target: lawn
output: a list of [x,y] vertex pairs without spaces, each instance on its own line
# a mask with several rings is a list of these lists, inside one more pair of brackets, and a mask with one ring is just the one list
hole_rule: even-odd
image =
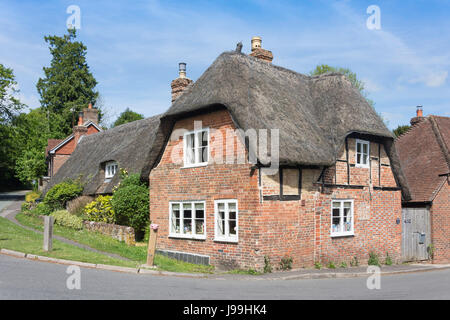
[[101,264],[114,265],[128,267],[135,267],[137,266],[136,262],[130,261],[125,261],[82,249],[75,246],[64,243],[57,240],[53,240],[53,250],[50,252],[43,251],[43,236],[34,232],[22,228],[4,218],[0,217],[0,248],[13,250],[21,252],[61,259],[71,260],[97,264]]
[[[70,228],[54,225],[54,234],[77,242],[102,251],[116,254],[129,259],[136,265],[145,264],[147,257],[147,243],[142,243],[135,246],[129,246],[122,242],[111,238],[102,234],[85,230],[75,230]],[[212,266],[197,265],[176,260],[156,254],[154,263],[158,268],[162,270],[175,272],[194,273],[198,272],[203,273],[210,273],[214,271]],[[15,218],[23,225],[39,230],[43,231],[43,220],[37,217],[20,213]]]

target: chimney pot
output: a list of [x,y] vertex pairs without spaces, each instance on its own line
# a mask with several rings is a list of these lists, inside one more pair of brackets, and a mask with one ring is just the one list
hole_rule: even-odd
[[83,113],[80,112],[79,114],[78,125],[79,126],[83,125]]
[[172,103],[178,98],[189,85],[193,82],[192,80],[187,78],[186,75],[186,63],[182,62],[180,63],[179,64],[179,76],[177,79],[173,80],[171,84],[172,92]]
[[416,109],[416,117],[414,117],[410,120],[410,124],[413,126],[417,124],[425,119],[423,116],[423,107],[421,106],[417,106]]
[[251,42],[251,48],[252,52],[249,55],[257,58],[263,61],[271,63],[273,59],[273,55],[271,51],[263,49],[262,46],[262,41],[261,37],[258,36],[252,37]]

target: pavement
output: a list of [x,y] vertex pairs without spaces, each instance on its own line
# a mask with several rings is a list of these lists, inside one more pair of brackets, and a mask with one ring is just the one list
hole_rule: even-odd
[[23,201],[25,198],[25,194],[30,190],[22,190],[20,191],[4,192],[0,192],[0,216],[4,217],[4,213],[3,210],[9,206],[15,201]]
[[217,299],[234,300],[265,299],[269,300],[290,299],[330,299],[334,300],[345,299],[441,299],[446,300],[450,299],[450,269],[437,269],[432,271],[390,275],[382,275],[380,279],[380,289],[367,289],[367,277],[319,279],[255,281],[234,277],[223,279],[175,277],[152,275],[143,275],[80,267],[78,274],[80,289],[69,289],[67,283],[73,281],[74,271],[65,265],[36,261],[0,254],[0,299],[138,299],[151,300],[158,299],[205,300]]

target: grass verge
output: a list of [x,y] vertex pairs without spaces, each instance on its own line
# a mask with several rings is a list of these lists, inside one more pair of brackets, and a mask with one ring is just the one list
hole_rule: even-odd
[[126,267],[135,267],[137,266],[136,262],[130,261],[124,261],[86,250],[55,240],[53,242],[53,249],[51,252],[47,252],[42,249],[43,241],[43,236],[34,232],[22,228],[4,218],[0,217],[0,248],[38,255],[61,259],[71,260],[97,264],[101,264],[114,265]]
[[[102,234],[85,230],[75,230],[70,228],[54,225],[54,234],[77,242],[102,251],[116,254],[131,260],[137,265],[144,264],[147,258],[147,245],[135,246],[129,246],[122,242]],[[161,270],[174,272],[193,273],[212,273],[214,269],[212,266],[197,265],[173,259],[157,254],[153,263]],[[21,213],[15,217],[23,225],[42,231],[43,229],[43,221],[41,218]]]

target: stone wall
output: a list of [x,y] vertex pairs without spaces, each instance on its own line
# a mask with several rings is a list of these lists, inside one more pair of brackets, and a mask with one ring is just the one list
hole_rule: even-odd
[[109,236],[120,241],[125,241],[126,245],[135,246],[135,233],[133,228],[131,227],[124,226],[99,222],[88,221],[84,221],[84,226],[87,230],[101,233]]

